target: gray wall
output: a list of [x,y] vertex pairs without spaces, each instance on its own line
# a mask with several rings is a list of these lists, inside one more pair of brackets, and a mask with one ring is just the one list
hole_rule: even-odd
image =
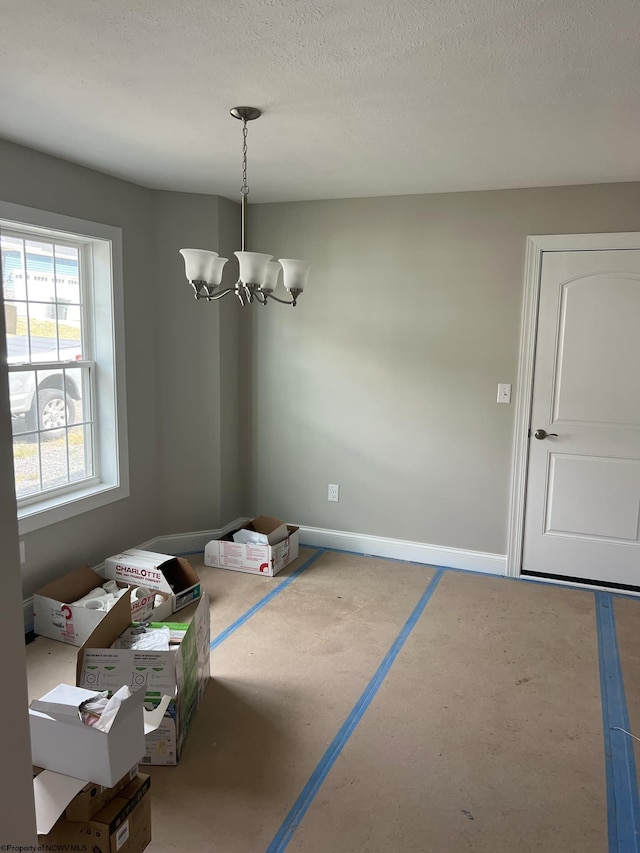
[[157,533],[178,533],[219,527],[239,515],[243,501],[239,433],[242,388],[241,364],[243,328],[240,303],[232,296],[213,302],[196,301],[185,277],[180,248],[209,248],[230,259],[224,270],[223,285],[233,285],[237,277],[237,263],[233,254],[240,228],[239,205],[216,197],[154,191],[155,256],[158,320],[158,354],[155,377],[157,389],[157,413],[162,489],[162,517]]
[[[219,198],[151,191],[8,143],[0,142],[0,199],[121,226],[123,234],[131,498],[26,536],[25,597],[48,578],[153,536],[217,527],[242,514],[270,513],[302,524],[497,553],[505,553],[514,411],[495,402],[496,384],[516,380],[525,239],[528,234],[640,230],[640,184],[629,184],[249,206],[249,248],[282,256],[308,257],[314,264],[309,287],[296,309],[274,305],[243,310],[232,296],[210,305],[192,299],[177,249],[183,246],[210,246],[231,259],[224,274],[227,285],[235,281],[239,222],[238,204]],[[326,488],[331,481],[341,485],[340,503],[327,503]],[[2,442],[11,440],[5,423]]]
[[[251,308],[242,308],[235,296],[229,295],[219,302],[222,320],[219,327],[220,339],[220,435],[221,525],[246,514],[250,449],[251,367]],[[230,258],[225,270],[226,283],[233,285],[237,281],[238,265],[233,253],[240,248],[240,204],[219,198],[219,212],[218,251],[221,256]]]
[[[241,467],[242,431],[248,419],[243,409],[241,376],[248,362],[246,325],[240,322],[241,308],[231,296],[221,303],[199,304],[191,297],[178,248],[200,246],[232,252],[239,240],[239,205],[215,197],[155,192],[4,141],[0,140],[0,200],[117,226],[122,228],[128,433],[130,469],[130,498],[24,536],[27,562],[22,571],[24,599],[50,579],[80,565],[100,563],[107,555],[161,534],[215,528],[239,515],[244,501]],[[0,423],[0,447],[7,451],[11,441],[10,421],[5,416]],[[233,256],[224,276],[228,284],[234,282],[237,265]]]
[[[640,184],[610,185],[260,205],[250,207],[251,249],[285,257],[304,257],[314,262],[308,289],[294,310],[275,305],[254,314],[252,445],[250,512],[271,514],[307,525],[501,554],[506,553],[514,406],[496,404],[497,383],[516,383],[526,236],[535,234],[627,231],[640,230]],[[340,503],[327,503],[327,484],[340,484]]]
[[[25,599],[50,578],[81,565],[100,562],[111,553],[158,534],[160,506],[160,486],[156,423],[155,360],[154,283],[151,273],[153,237],[151,215],[151,192],[131,184],[0,140],[0,198],[5,201],[122,227],[127,401],[130,471],[130,498],[115,503],[24,536],[27,561],[23,573]],[[9,422],[2,421],[2,441],[10,441]]]

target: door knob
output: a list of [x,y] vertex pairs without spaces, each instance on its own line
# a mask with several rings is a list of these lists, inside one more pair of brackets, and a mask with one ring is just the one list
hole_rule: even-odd
[[558,437],[558,434],[554,433],[548,433],[543,428],[536,430],[534,434],[534,438],[541,440],[551,436]]

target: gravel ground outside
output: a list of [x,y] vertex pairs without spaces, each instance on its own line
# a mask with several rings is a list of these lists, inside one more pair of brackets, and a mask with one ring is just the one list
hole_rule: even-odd
[[[43,478],[42,488],[51,488],[80,480],[91,475],[91,470],[87,471],[85,466],[91,461],[85,458],[84,427],[76,425],[67,430],[68,435],[56,433],[56,437],[46,438],[38,443],[31,435],[28,439],[14,434],[14,465],[16,488],[16,496],[20,498],[40,491],[40,462],[42,466]],[[67,447],[68,449],[68,467],[67,464]]]

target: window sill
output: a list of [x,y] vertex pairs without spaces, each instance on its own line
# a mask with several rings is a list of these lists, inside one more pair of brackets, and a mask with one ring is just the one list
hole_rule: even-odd
[[65,495],[63,500],[59,497],[41,501],[18,509],[18,517],[19,535],[23,535],[101,507],[129,496],[129,490],[127,486],[100,483],[77,491],[70,495]]

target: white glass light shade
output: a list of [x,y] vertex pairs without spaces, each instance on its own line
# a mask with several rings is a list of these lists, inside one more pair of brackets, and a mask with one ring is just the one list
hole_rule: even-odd
[[287,259],[279,259],[283,269],[283,281],[285,288],[289,291],[296,290],[303,291],[306,284],[311,264],[305,260]]
[[281,264],[278,262],[270,261],[267,265],[265,277],[261,289],[264,291],[271,292],[277,287],[278,278],[281,268]]
[[220,284],[222,279],[223,269],[228,259],[220,257],[217,257],[212,260],[206,280],[209,285],[216,286]]
[[243,251],[234,252],[239,261],[239,277],[242,283],[246,285],[256,285],[260,286],[265,279],[267,270],[267,265],[273,256],[267,254]]
[[192,249],[181,249],[180,253],[183,257],[185,261],[185,268],[186,276],[189,282],[198,281],[207,281],[212,262],[218,257],[218,253],[206,250]]

